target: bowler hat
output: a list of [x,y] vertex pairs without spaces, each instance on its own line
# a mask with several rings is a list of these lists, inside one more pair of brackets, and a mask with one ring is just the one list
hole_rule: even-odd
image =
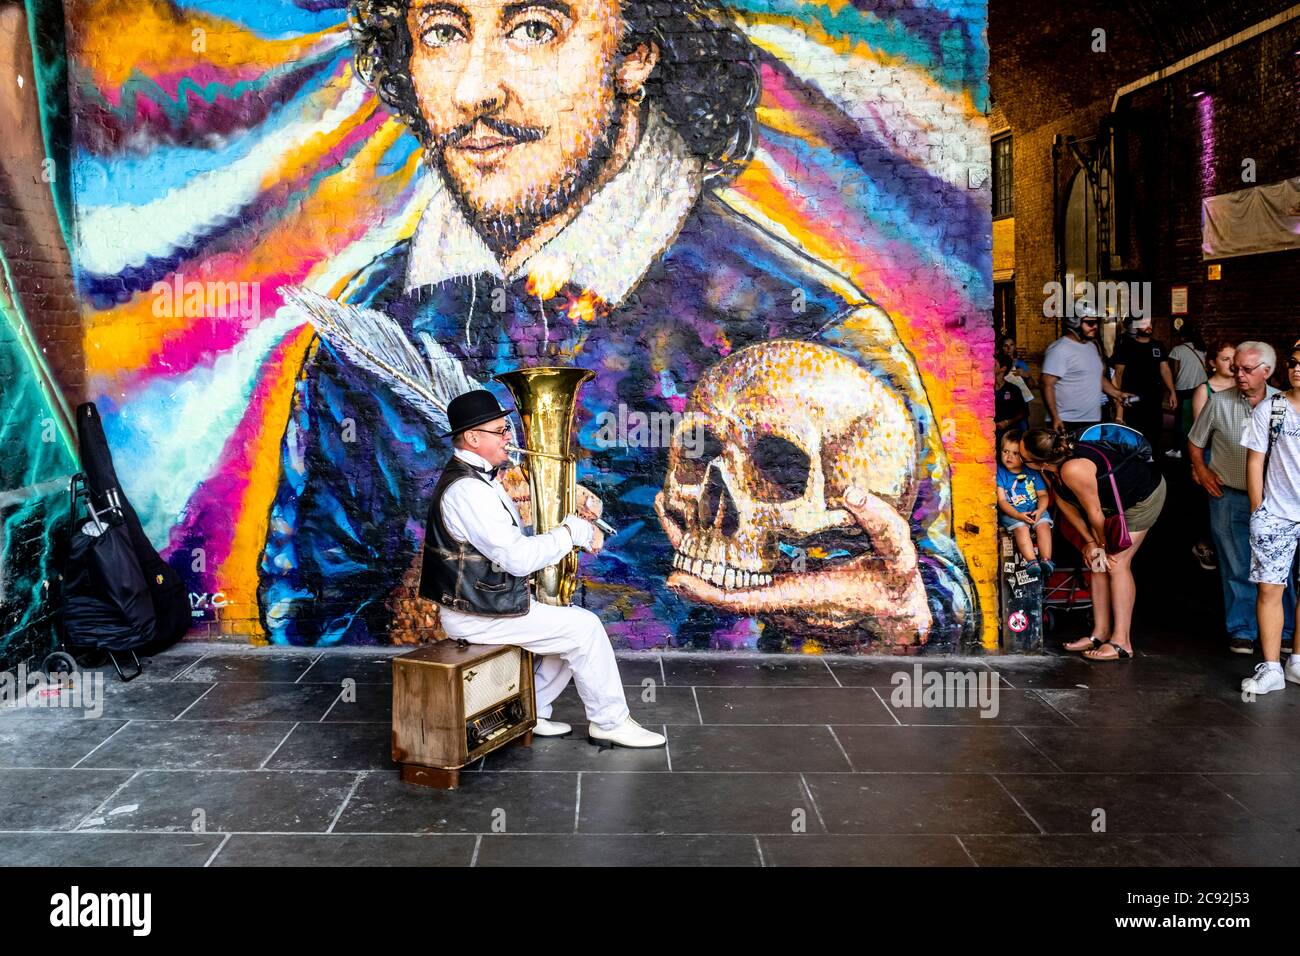
[[502,408],[493,394],[487,390],[479,389],[464,393],[454,398],[448,403],[447,412],[450,430],[444,437],[454,436],[477,426],[504,417],[512,410]]

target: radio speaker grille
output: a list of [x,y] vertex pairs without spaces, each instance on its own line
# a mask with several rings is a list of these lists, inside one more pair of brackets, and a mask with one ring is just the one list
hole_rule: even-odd
[[500,703],[518,692],[521,665],[519,648],[513,647],[508,651],[467,669],[463,673],[464,710],[467,717],[475,715]]

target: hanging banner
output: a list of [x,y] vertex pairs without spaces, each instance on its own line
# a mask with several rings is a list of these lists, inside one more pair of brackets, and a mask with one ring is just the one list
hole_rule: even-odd
[[1209,198],[1203,201],[1203,259],[1217,259],[1300,248],[1300,176],[1280,182],[1241,190]]

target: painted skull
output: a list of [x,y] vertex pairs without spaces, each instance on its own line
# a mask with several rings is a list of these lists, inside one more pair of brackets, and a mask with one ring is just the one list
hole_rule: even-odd
[[[661,502],[664,519],[682,530],[672,565],[729,593],[784,585],[791,594],[790,578],[816,566],[819,573],[833,570],[837,559],[858,556],[864,548],[862,529],[842,504],[849,488],[860,488],[883,499],[900,514],[909,515],[915,495],[916,433],[901,397],[853,360],[834,349],[805,341],[771,340],[738,351],[707,370],[694,389],[675,433]],[[809,594],[807,607],[816,604],[816,594]]]

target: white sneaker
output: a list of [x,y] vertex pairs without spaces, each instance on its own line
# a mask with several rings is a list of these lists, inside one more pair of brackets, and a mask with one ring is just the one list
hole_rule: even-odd
[[572,726],[563,722],[551,720],[539,717],[536,721],[536,725],[533,730],[534,736],[549,737],[556,737],[563,736],[572,732]]
[[666,742],[665,736],[645,729],[629,716],[620,724],[611,730],[602,730],[593,723],[589,724],[588,737],[589,742],[599,745],[618,746],[630,748],[654,748],[664,746]]
[[1258,695],[1284,689],[1286,680],[1282,672],[1270,668],[1267,662],[1260,662],[1256,667],[1252,676],[1241,680],[1241,690]]
[[1292,683],[1300,684],[1300,657],[1293,654],[1288,660],[1285,669],[1285,680]]

